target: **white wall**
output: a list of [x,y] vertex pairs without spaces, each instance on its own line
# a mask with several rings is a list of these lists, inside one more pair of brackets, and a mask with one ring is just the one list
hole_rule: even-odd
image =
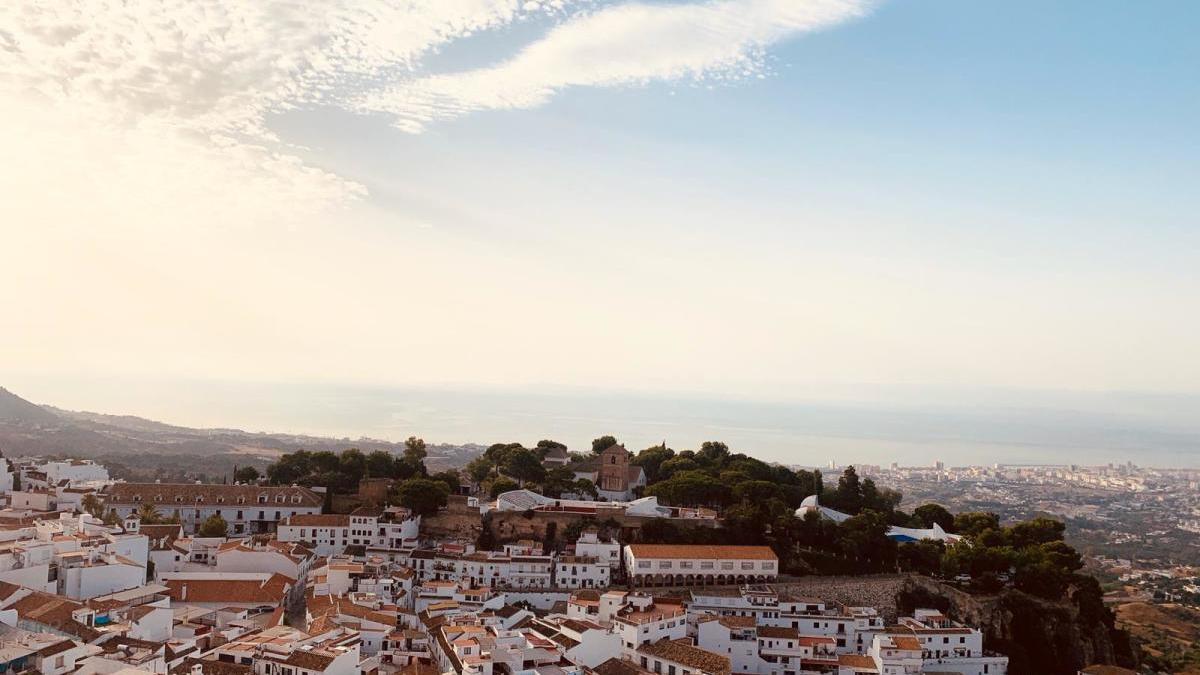
[[84,600],[119,591],[139,587],[145,584],[145,568],[132,565],[118,563],[98,565],[89,567],[77,567],[60,570],[61,595],[77,600]]

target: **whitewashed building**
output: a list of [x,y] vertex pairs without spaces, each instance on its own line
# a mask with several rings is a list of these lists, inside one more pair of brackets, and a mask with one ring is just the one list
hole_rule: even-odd
[[308,488],[297,486],[276,486],[197,484],[135,483],[113,483],[102,496],[107,508],[114,509],[121,518],[137,513],[143,506],[149,505],[164,517],[178,516],[186,534],[194,535],[205,520],[214,515],[220,515],[228,524],[229,536],[246,536],[252,534],[274,532],[278,522],[295,515],[321,513],[323,501],[322,488]]
[[625,572],[635,586],[662,585],[692,586],[706,584],[731,584],[760,583],[777,578],[779,570],[778,556],[767,546],[683,545],[652,544],[629,544],[624,549]]

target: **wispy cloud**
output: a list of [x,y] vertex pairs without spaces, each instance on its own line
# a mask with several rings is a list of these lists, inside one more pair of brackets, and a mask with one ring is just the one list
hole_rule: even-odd
[[719,0],[694,4],[655,5],[638,3],[622,4],[575,16],[499,65],[456,73],[424,77],[363,96],[361,109],[394,113],[397,127],[417,133],[431,122],[483,110],[530,108],[546,103],[556,92],[571,86],[610,87],[689,79],[736,79],[759,76],[763,70],[764,50],[773,44],[803,32],[829,27],[864,14],[871,4],[865,0]]
[[[115,173],[134,172],[144,181],[164,180],[162,167],[187,166],[193,175],[207,177],[206,194],[240,195],[245,203],[278,198],[254,210],[262,213],[350,202],[366,193],[362,184],[306,164],[300,149],[281,142],[269,127],[270,114],[317,104],[361,112],[388,112],[400,128],[416,133],[432,122],[486,109],[534,107],[569,86],[608,87],[687,78],[742,78],[760,74],[764,49],[795,34],[833,25],[864,13],[867,0],[730,0],[656,5],[621,1],[573,14],[567,10],[580,0],[258,0],[254,2],[203,0],[64,0],[50,3],[0,2],[0,96],[28,110],[53,109],[53,114],[21,114],[21,121],[52,139],[68,132],[138,151],[113,158]],[[548,17],[558,25],[498,65],[446,75],[421,75],[422,58],[441,47],[531,16]],[[35,153],[40,150],[19,138],[5,146],[20,145]],[[65,130],[50,129],[52,122],[67,125]]]
[[320,193],[348,199],[362,193],[360,185],[306,167],[291,149],[278,145],[266,122],[268,114],[311,104],[344,106],[345,97],[395,72],[409,77],[417,60],[429,51],[478,31],[497,28],[545,6],[516,0],[257,0],[253,2],[220,2],[212,0],[68,0],[50,3],[0,3],[0,96],[70,111],[108,129],[130,135],[149,128],[155,137],[172,130],[176,137],[167,146],[178,151],[178,143],[193,143],[195,152],[221,163],[223,154],[241,168],[248,158],[278,183],[324,179]]

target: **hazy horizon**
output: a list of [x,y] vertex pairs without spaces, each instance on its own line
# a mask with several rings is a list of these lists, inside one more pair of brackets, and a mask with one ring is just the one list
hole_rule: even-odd
[[1195,450],[1200,444],[1200,396],[1118,393],[921,391],[909,389],[905,398],[884,398],[901,392],[864,388],[855,397],[846,391],[840,400],[814,401],[721,400],[715,397],[628,392],[586,391],[563,387],[504,390],[496,388],[396,387],[299,383],[258,383],[206,381],[76,380],[69,387],[59,379],[10,377],[3,386],[36,403],[106,414],[126,414],[184,426],[398,441],[415,434],[431,443],[482,444],[518,441],[529,445],[549,437],[582,451],[594,437],[611,432],[634,450],[664,441],[678,450],[698,447],[703,440],[723,440],[736,450],[771,461],[810,466],[854,463],[924,465],[940,460],[950,464],[1098,464],[1131,461],[1143,466],[1200,468]]

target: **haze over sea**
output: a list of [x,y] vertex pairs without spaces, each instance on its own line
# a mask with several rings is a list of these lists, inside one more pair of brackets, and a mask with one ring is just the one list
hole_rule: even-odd
[[595,436],[613,433],[633,451],[664,441],[676,449],[696,448],[703,440],[724,440],[736,451],[787,464],[822,466],[828,463],[927,464],[939,459],[949,464],[1096,464],[1131,461],[1141,466],[1200,467],[1200,395],[984,390],[890,386],[844,387],[798,392],[792,401],[725,400],[721,397],[621,391],[598,391],[550,386],[513,389],[439,386],[375,386],[314,383],[251,383],[191,380],[185,381],[31,377],[11,379],[9,386],[35,402],[102,413],[129,414],[180,425],[394,440],[417,434],[432,443],[534,442],[549,437],[582,451]]

